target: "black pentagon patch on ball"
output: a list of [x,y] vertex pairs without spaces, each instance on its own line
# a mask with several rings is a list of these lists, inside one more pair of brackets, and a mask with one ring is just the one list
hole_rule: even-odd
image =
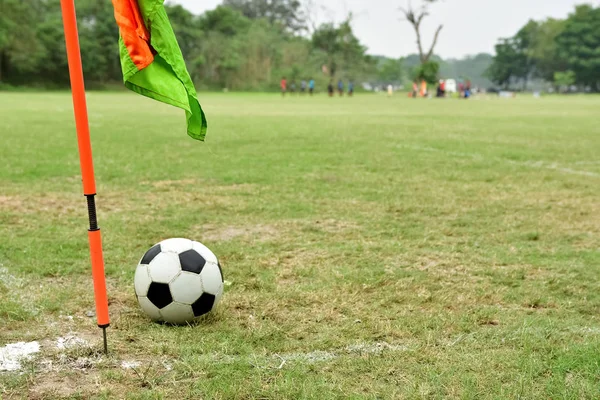
[[161,248],[159,243],[147,251],[143,257],[140,263],[140,264],[144,264],[147,265],[161,252]]
[[167,306],[172,303],[173,299],[168,284],[152,282],[149,287],[147,297],[157,308],[161,309]]
[[194,273],[199,274],[201,273],[206,263],[206,261],[197,251],[193,250],[189,250],[179,254],[180,263],[182,270],[185,271]]
[[214,295],[207,293],[203,293],[199,299],[192,305],[192,307],[195,317],[198,317],[207,313],[210,312],[214,304],[216,298]]

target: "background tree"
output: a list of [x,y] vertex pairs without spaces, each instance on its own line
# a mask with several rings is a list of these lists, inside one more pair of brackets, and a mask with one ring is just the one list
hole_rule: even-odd
[[166,5],[165,7],[169,17],[170,22],[177,37],[180,48],[184,57],[188,62],[188,68],[193,65],[193,61],[196,55],[201,52],[201,45],[204,34],[201,24],[201,19],[180,5]]
[[592,90],[596,91],[600,90],[600,7],[595,8],[590,5],[582,5],[576,7],[575,12],[569,15],[565,23],[564,29],[556,38],[558,58],[565,60],[567,68],[575,73],[576,77],[576,83],[588,87]]
[[[114,11],[111,2],[88,0],[78,1],[78,21],[81,51],[82,52],[84,73],[89,84],[93,82],[102,85],[110,81],[114,81],[114,77],[118,77],[121,71],[118,44],[115,39],[119,37],[118,28],[114,22]],[[60,41],[64,41],[63,37]]]
[[299,32],[306,29],[306,20],[299,0],[224,0],[223,5],[239,11],[245,16],[250,19],[265,19],[271,24],[282,28],[292,32]]
[[337,69],[338,55],[341,47],[339,39],[339,34],[338,30],[333,23],[324,23],[316,29],[312,36],[311,43],[314,50],[323,54],[323,61],[327,68],[327,70],[331,77],[335,76]]
[[424,0],[426,3],[416,10],[410,2],[406,8],[401,7],[400,9],[404,15],[406,20],[411,24],[416,34],[417,45],[421,64],[424,64],[428,62],[432,56],[440,33],[444,25],[441,25],[436,29],[432,43],[428,51],[423,50],[423,46],[421,32],[421,25],[425,17],[429,15],[428,4],[436,2],[438,0]]
[[487,72],[487,76],[491,79],[491,81],[505,89],[509,88],[510,84],[517,81],[528,74],[528,65],[527,56],[522,52],[520,41],[514,38],[508,38],[506,39],[500,39],[499,43],[495,45],[496,54]]
[[531,79],[537,79],[540,87],[540,80],[552,85],[569,86],[569,81],[574,77],[574,83],[581,87],[596,91],[600,90],[600,29],[600,8],[589,5],[576,6],[575,11],[566,20],[550,19],[543,21],[530,21],[511,38],[501,39],[496,46],[496,53],[487,75],[498,85],[507,88],[518,83],[524,88]]
[[440,64],[434,61],[428,61],[421,64],[414,70],[413,75],[415,80],[423,80],[432,85],[437,84],[438,81]]
[[36,33],[36,21],[40,18],[41,5],[39,1],[29,0],[0,0],[0,82],[2,82],[5,73],[24,74],[35,70],[40,57],[43,53],[43,49],[38,40]]
[[403,63],[402,59],[391,59],[383,58],[379,60],[377,68],[377,76],[379,83],[385,84],[387,83],[398,84],[402,83],[404,76],[404,72]]
[[194,77],[206,83],[210,87],[235,89],[238,82],[235,76],[242,63],[243,38],[250,31],[251,21],[236,10],[229,7],[220,6],[213,10],[208,11],[199,18],[198,26],[203,35],[202,44],[199,53],[191,56],[194,61],[192,72]]
[[576,74],[572,71],[567,71],[563,72],[554,72],[554,83],[560,92],[560,90],[568,91],[572,85],[576,84]]
[[[200,15],[195,15],[179,5],[167,5],[166,9],[193,79],[200,89],[263,90],[277,90],[281,75],[296,80],[315,78],[318,87],[323,87],[332,76],[354,80],[357,84],[391,82],[395,84],[418,75],[433,83],[440,76],[446,78],[470,78],[474,85],[487,87],[491,84],[482,74],[485,69],[495,83],[503,87],[556,85],[567,86],[572,82],[582,89],[600,90],[600,68],[599,7],[579,6],[565,20],[530,21],[512,37],[499,40],[494,57],[484,54],[458,59],[443,60],[434,54],[440,27],[431,46],[427,49],[421,41],[422,24],[428,13],[426,8],[409,8],[403,12],[417,33],[417,54],[409,55],[400,60],[371,56],[352,30],[352,14],[339,23],[316,24],[319,20],[330,19],[326,10],[317,6],[316,0],[225,0],[226,5],[221,5]],[[57,88],[68,87],[69,81],[59,0],[0,0],[0,80],[2,87],[24,85]],[[77,0],[78,24],[86,85],[93,89],[121,83],[122,78],[117,44],[118,32],[110,1]],[[323,65],[327,66],[327,75],[320,72]],[[303,28],[310,24],[310,36]],[[428,63],[439,63],[438,70]]]
[[361,44],[354,34],[351,25],[352,15],[349,15],[341,24],[337,25],[330,23],[323,24],[312,34],[311,44],[316,54],[320,54],[322,63],[327,66],[328,73],[332,78],[341,72],[347,75],[355,75],[368,70],[374,65],[374,61],[366,55],[366,47]]
[[533,61],[534,72],[534,76],[551,83],[554,79],[555,70],[566,70],[566,63],[558,55],[556,38],[561,34],[565,26],[565,21],[557,19],[550,18],[538,23],[529,53]]
[[530,20],[526,25],[521,28],[511,40],[511,44],[515,55],[515,62],[513,70],[512,68],[513,75],[516,79],[522,82],[523,89],[526,89],[528,81],[532,77],[535,65],[533,51],[536,43],[539,25],[536,21]]

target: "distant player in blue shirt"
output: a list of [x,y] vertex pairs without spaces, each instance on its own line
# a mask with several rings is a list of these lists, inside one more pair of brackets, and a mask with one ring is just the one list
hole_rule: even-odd
[[314,79],[311,78],[309,82],[309,91],[310,95],[313,95],[315,87],[315,83]]
[[349,81],[348,88],[348,94],[351,98],[353,96],[354,88],[354,83],[351,81]]
[[344,90],[344,85],[342,80],[340,79],[339,78],[338,85],[338,91],[340,96],[343,96]]

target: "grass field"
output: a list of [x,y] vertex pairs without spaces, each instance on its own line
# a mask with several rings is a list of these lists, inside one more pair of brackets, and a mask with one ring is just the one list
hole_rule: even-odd
[[[87,214],[81,186],[70,94],[0,94],[0,345],[38,340],[43,349],[19,372],[0,372],[0,399],[91,399],[600,399],[600,96],[430,101],[362,95],[353,99],[285,98],[273,95],[201,95],[209,120],[209,134],[205,145],[187,138],[180,110],[130,94],[89,93],[89,107],[98,189],[99,222],[103,230],[112,323],[109,333],[110,356],[102,356],[100,332],[88,314],[93,308],[87,238]],[[220,257],[228,287],[218,312],[196,326],[175,328],[151,323],[141,314],[133,294],[133,273],[140,256],[153,244],[168,237],[187,237],[204,242]],[[87,342],[62,350],[57,349],[53,341],[70,333]]]

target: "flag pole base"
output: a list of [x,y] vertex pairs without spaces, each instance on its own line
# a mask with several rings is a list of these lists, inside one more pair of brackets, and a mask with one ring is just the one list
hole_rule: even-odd
[[108,353],[108,348],[107,333],[107,329],[109,325],[103,325],[105,326],[100,326],[103,332],[103,346],[104,354],[107,355]]

